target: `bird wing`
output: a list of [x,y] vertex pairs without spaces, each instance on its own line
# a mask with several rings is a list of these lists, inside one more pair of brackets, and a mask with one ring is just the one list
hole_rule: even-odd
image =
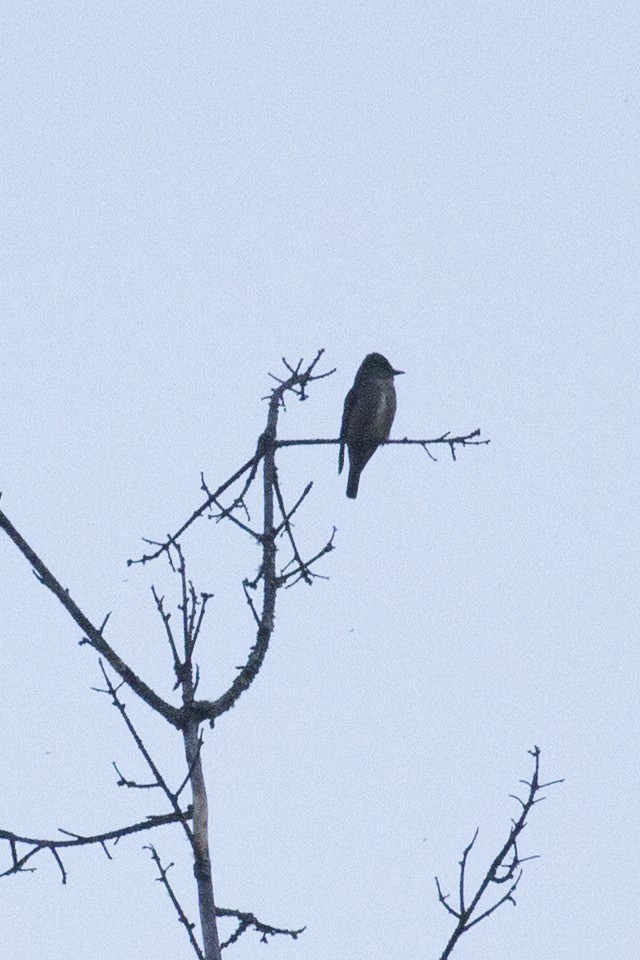
[[349,421],[353,406],[354,400],[354,388],[352,387],[347,394],[345,400],[340,435],[339,461],[338,468],[338,473],[342,472],[344,461],[345,442]]

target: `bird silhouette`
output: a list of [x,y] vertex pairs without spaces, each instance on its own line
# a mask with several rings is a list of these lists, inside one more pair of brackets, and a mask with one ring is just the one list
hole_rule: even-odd
[[349,473],[346,493],[348,498],[356,499],[361,472],[379,445],[388,440],[396,409],[396,396],[394,378],[404,372],[393,368],[387,359],[379,353],[371,353],[366,356],[357,372],[353,385],[346,396],[341,427],[338,472],[343,472],[345,444],[349,454]]

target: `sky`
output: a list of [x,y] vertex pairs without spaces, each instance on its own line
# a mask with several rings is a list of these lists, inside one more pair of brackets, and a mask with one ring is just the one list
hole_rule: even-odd
[[[323,368],[337,371],[281,414],[281,437],[337,437],[345,394],[363,357],[375,349],[402,370],[393,437],[427,438],[479,429],[492,443],[430,460],[419,447],[383,447],[365,469],[357,501],[346,499],[335,446],[289,448],[279,455],[281,480],[289,499],[314,480],[295,529],[305,549],[315,553],[336,526],[335,548],[317,570],[328,578],[281,593],[268,661],[251,689],[205,738],[215,887],[219,905],[247,910],[271,925],[308,928],[297,942],[244,937],[228,956],[300,960],[440,957],[452,924],[436,898],[434,875],[453,893],[462,849],[481,828],[469,870],[479,879],[504,838],[518,806],[509,797],[532,770],[527,750],[540,745],[543,778],[565,778],[534,811],[520,850],[530,856],[516,900],[465,936],[453,954],[460,960],[635,957],[640,933],[636,844],[639,809],[637,404],[640,196],[640,11],[634,2],[388,2],[38,3],[6,1],[0,13],[1,208],[0,486],[3,510],[95,623],[111,611],[108,640],[164,697],[172,697],[171,662],[149,586],[176,596],[165,564],[127,568],[126,560],[179,525],[201,501],[200,471],[214,487],[250,457],[264,422],[270,375],[324,347]],[[145,779],[141,763],[101,685],[97,659],[6,537],[1,540],[0,828],[31,835],[108,830],[166,810],[161,797],[117,787],[112,760],[131,778]],[[110,862],[98,848],[66,855],[66,887],[52,858],[39,860],[37,873],[3,879],[0,917],[7,954],[30,960],[192,955],[140,838],[122,841]],[[182,541],[197,588],[215,593],[198,653],[204,698],[224,692],[255,638],[240,581],[255,574],[259,555],[236,527],[201,520]],[[182,780],[179,738],[129,694],[127,704],[170,779]],[[191,916],[196,917],[188,853],[176,830],[153,837]]]

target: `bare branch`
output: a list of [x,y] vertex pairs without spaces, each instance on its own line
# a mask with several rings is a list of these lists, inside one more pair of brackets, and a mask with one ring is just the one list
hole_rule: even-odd
[[261,457],[257,453],[240,468],[212,494],[192,514],[173,535],[169,535],[164,542],[146,541],[151,544],[157,545],[158,549],[153,553],[144,555],[140,558],[127,560],[127,565],[145,564],[157,558],[168,550],[194,522],[206,512],[209,508],[226,490],[249,470],[257,466]]
[[[153,775],[157,784],[169,801],[175,813],[179,814],[182,812],[177,800],[177,796],[169,787],[167,783],[143,742],[128,714],[125,705],[118,696],[118,689],[113,684],[102,662],[98,662],[107,687],[106,691],[97,690],[97,692],[107,693],[111,698],[113,704],[120,714],[131,736]],[[181,822],[187,838],[192,842],[192,832],[184,817]]]
[[216,908],[216,915],[222,917],[235,917],[239,922],[237,929],[226,942],[221,943],[221,949],[229,946],[237,941],[243,933],[252,928],[261,934],[261,941],[267,944],[269,936],[283,935],[288,936],[295,940],[305,931],[306,926],[296,930],[279,928],[261,922],[251,913],[232,909]]
[[293,533],[291,522],[291,518],[312,488],[312,483],[309,483],[294,506],[291,511],[287,511],[277,476],[277,472],[274,466],[274,488],[279,508],[282,518],[282,524],[275,529],[275,535],[278,536],[283,529],[286,533],[293,553],[293,558],[298,564],[298,568],[302,571],[301,576],[307,583],[311,584],[311,575],[298,550]]
[[[285,584],[292,587],[297,581],[303,577],[303,571],[309,572],[310,567],[325,555],[334,549],[333,542],[337,530],[334,526],[330,538],[321,550],[309,560],[305,562],[300,566],[286,573],[281,574],[278,581],[279,585]],[[319,574],[311,573],[312,578],[327,579]],[[297,578],[290,584],[287,582],[292,578]]]
[[157,781],[149,783],[141,783],[125,778],[114,761],[112,761],[112,765],[117,773],[119,778],[117,782],[117,786],[124,786],[131,789],[158,789],[160,786]]
[[199,960],[205,960],[205,956],[195,937],[194,930],[195,924],[189,920],[169,882],[167,876],[169,870],[173,865],[172,863],[165,867],[162,864],[156,850],[151,844],[144,848],[149,850],[154,861],[158,869],[159,875],[157,880],[162,883],[178,915],[179,922],[185,927],[193,950]]
[[[496,911],[503,903],[510,902],[515,905],[514,893],[522,876],[522,863],[534,857],[520,858],[516,841],[526,824],[528,815],[538,799],[537,795],[541,787],[539,780],[539,767],[540,749],[536,746],[529,753],[534,759],[534,771],[531,781],[521,781],[529,787],[528,796],[523,800],[515,796],[522,808],[518,819],[512,821],[512,827],[506,841],[486,872],[484,877],[467,905],[467,896],[465,888],[466,879],[465,874],[468,858],[478,834],[477,829],[469,845],[465,849],[459,864],[459,905],[457,910],[452,908],[447,902],[448,897],[444,896],[437,876],[436,881],[438,899],[447,911],[457,919],[457,924],[439,960],[445,960],[449,957],[456,943],[463,934]],[[505,894],[492,904],[479,912],[480,903],[491,884],[501,884],[512,880],[516,877]],[[561,779],[552,783],[562,783]]]
[[503,903],[509,902],[515,906],[516,902],[512,895],[517,887],[524,871],[521,870],[517,878],[506,894],[484,912],[472,920],[467,923],[467,930],[474,926],[478,923],[485,919],[498,909]]
[[66,884],[67,878],[67,874],[59,854],[55,847],[50,847],[51,852],[58,865],[61,872],[61,876],[62,884]]
[[465,910],[465,873],[467,858],[477,838],[479,832],[479,828],[477,828],[471,841],[465,849],[464,849],[462,858],[460,862],[459,899],[459,908],[461,915]]
[[159,596],[156,591],[153,585],[151,591],[159,614],[163,622],[172,654],[174,666],[174,670],[177,676],[179,675],[181,663],[169,621],[172,614],[165,612],[163,603],[164,598]]
[[[42,839],[23,836],[10,831],[0,829],[0,840],[9,841],[12,857],[12,866],[0,873],[1,877],[24,871],[25,865],[38,853],[43,850],[49,850],[55,856],[63,876],[63,883],[66,883],[66,873],[59,857],[59,850],[98,844],[104,847],[109,840],[116,843],[123,838],[137,833],[154,829],[159,826],[181,822],[192,817],[192,809],[188,809],[161,815],[150,815],[144,821],[95,835],[82,835],[58,828],[60,832],[72,839]],[[17,849],[18,843],[31,848],[20,856]]]
[[[213,598],[213,594],[202,592],[199,600],[200,609],[198,618],[191,630],[190,641],[188,648],[186,652],[188,661],[190,661],[199,636],[206,610],[206,606],[209,600]],[[196,599],[193,600],[194,608],[194,613],[196,608]]]
[[[276,485],[276,491],[279,507],[282,517],[282,522],[275,530],[277,536],[285,529],[290,534],[291,526],[290,521],[292,517],[299,508],[304,500],[310,492],[313,486],[313,482],[309,482],[292,508],[287,511],[284,505],[284,501],[282,497],[279,481]],[[295,544],[292,544],[293,549],[295,550]]]
[[220,510],[219,514],[210,514],[209,517],[219,522],[224,519],[229,519],[254,539],[259,540],[260,534],[241,521],[234,515],[234,511],[238,509],[243,509],[249,522],[250,517],[245,498],[248,491],[255,478],[259,461],[257,460],[240,492],[228,507],[224,507],[216,496],[211,493],[205,481],[203,472],[201,472],[201,488],[207,495],[213,504]]
[[254,620],[258,627],[260,626],[260,619],[253,600],[248,590],[251,588],[255,589],[255,586],[245,579],[242,584],[247,603],[251,609]]
[[[428,446],[442,444],[452,448],[456,446],[487,445],[491,443],[490,439],[483,440],[477,439],[482,435],[479,427],[467,434],[451,437],[449,431],[436,438],[414,439],[415,438],[390,439],[381,442],[379,446],[390,445],[419,445],[426,450]],[[339,438],[305,438],[301,439],[284,439],[276,441],[276,447],[281,448],[297,446],[328,445],[337,445],[341,442]]]
[[438,898],[440,902],[450,914],[457,918],[459,917],[459,913],[455,910],[446,902],[449,898],[449,894],[445,895],[443,893],[440,884],[438,876],[434,877],[436,885],[438,894]]
[[197,763],[199,763],[204,740],[202,734],[198,732],[197,739],[197,746],[195,755],[190,763],[188,771],[182,783],[177,790],[175,795],[177,799],[185,788],[192,778],[193,771]]
[[[207,960],[220,960],[220,942],[217,928],[216,913],[208,831],[208,800],[201,755],[202,741],[198,731],[198,721],[190,720],[182,731],[193,801],[193,829],[191,833],[191,845],[194,861],[193,869],[197,887],[200,919],[204,951]],[[192,702],[193,697],[190,678],[186,678],[183,688],[184,703]]]
[[[220,496],[249,470],[249,475],[240,493],[229,507],[223,509],[219,519],[230,515],[235,508],[243,504],[245,495],[256,474],[257,468],[265,452],[264,440],[270,427],[260,438],[254,456],[213,492],[208,492],[206,499],[179,528],[174,534],[170,534],[162,541],[144,541],[157,547],[153,552],[127,561],[128,566],[135,564],[145,564],[157,558],[174,546],[185,531],[213,505],[218,506]],[[284,380],[274,377],[278,384],[270,396],[269,416],[273,419],[274,427],[278,408],[282,405],[285,394],[290,391],[296,394],[300,400],[306,399],[306,388],[310,382],[330,376],[334,370],[321,374],[314,374],[314,370],[325,350],[319,350],[315,358],[304,371],[300,370],[300,364],[291,372],[291,366],[286,364],[291,376]],[[270,441],[275,451],[275,430]],[[202,475],[202,486],[208,491]],[[279,445],[291,445],[290,442],[284,441]],[[321,441],[325,442],[340,442],[338,441]]]
[[16,529],[5,514],[0,509],[0,528],[4,530],[30,564],[36,576],[56,597],[85,635],[85,641],[99,653],[142,700],[174,726],[180,727],[180,712],[160,697],[121,659],[104,639],[101,631],[107,621],[103,621],[102,629],[96,628],[71,598],[68,589],[63,588],[58,581]]

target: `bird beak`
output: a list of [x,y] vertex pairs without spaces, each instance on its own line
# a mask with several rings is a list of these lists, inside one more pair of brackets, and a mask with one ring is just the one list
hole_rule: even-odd
[[401,375],[405,373],[405,371],[397,370],[393,370],[393,374],[394,376]]

